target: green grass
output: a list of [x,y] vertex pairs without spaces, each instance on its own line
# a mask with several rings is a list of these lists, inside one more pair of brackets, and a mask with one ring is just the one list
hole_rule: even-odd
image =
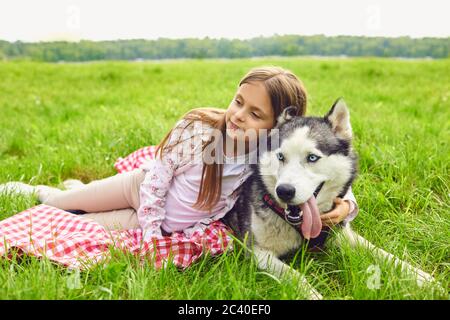
[[[432,274],[448,289],[449,285],[449,245],[450,241],[449,186],[450,60],[336,59],[274,59],[230,60],[195,60],[160,62],[102,62],[79,64],[54,64],[23,62],[0,62],[0,183],[19,180],[33,184],[59,185],[64,179],[77,178],[86,182],[115,174],[113,167],[114,160],[146,145],[156,144],[182,114],[194,107],[211,106],[226,108],[234,95],[239,80],[252,66],[277,65],[290,69],[302,79],[309,93],[308,115],[323,115],[338,96],[344,97],[350,108],[355,139],[354,145],[360,156],[360,175],[353,188],[361,210],[352,227],[373,243]],[[238,246],[231,254],[213,258],[206,256],[187,270],[181,272],[172,266],[157,272],[149,265],[141,265],[130,255],[117,254],[108,266],[100,265],[78,275],[62,267],[30,257],[10,261],[0,258],[0,299],[296,299],[304,297],[294,283],[284,280],[279,281],[258,270]],[[294,264],[327,299],[445,299],[449,297],[425,288],[419,288],[398,270],[374,258],[366,252],[331,247],[325,254],[299,254]],[[37,204],[36,199],[3,195],[0,199],[0,220]],[[381,281],[379,289],[370,289],[371,266],[379,267]],[[70,285],[76,279],[78,286]]]

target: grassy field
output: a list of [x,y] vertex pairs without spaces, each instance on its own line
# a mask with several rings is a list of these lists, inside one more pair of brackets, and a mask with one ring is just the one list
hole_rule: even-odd
[[[360,176],[352,188],[361,210],[352,227],[375,244],[432,274],[448,289],[450,284],[450,231],[449,188],[450,60],[433,61],[425,60],[275,58],[271,59],[140,62],[107,62],[60,64],[21,62],[0,62],[0,183],[12,181],[58,186],[64,179],[77,178],[86,182],[115,174],[114,160],[146,145],[156,144],[182,114],[194,107],[211,106],[226,108],[233,97],[239,80],[252,66],[277,65],[290,69],[302,79],[309,93],[308,115],[323,115],[338,96],[344,97],[350,108],[355,139],[354,146],[360,157]],[[0,299],[299,299],[303,296],[294,283],[284,280],[279,281],[256,269],[255,263],[245,258],[238,246],[232,253],[216,258],[206,257],[182,273],[173,266],[159,272],[148,266],[141,267],[132,256],[120,255],[109,264],[79,274],[79,286],[69,285],[78,275],[47,261],[39,261],[31,257],[20,263],[0,259]],[[293,263],[327,299],[448,299],[448,296],[418,286],[395,268],[374,258],[368,253],[330,247],[326,253],[299,255]],[[0,197],[0,220],[39,203],[33,198],[4,196]],[[371,286],[374,270],[380,270],[380,286]]]

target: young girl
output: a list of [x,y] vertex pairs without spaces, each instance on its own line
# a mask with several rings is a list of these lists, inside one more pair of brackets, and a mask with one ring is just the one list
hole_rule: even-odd
[[[157,147],[155,159],[146,162],[140,167],[130,172],[119,174],[87,184],[81,184],[75,188],[65,191],[46,186],[31,186],[20,183],[11,183],[0,186],[0,190],[10,188],[21,192],[36,193],[42,203],[65,210],[81,210],[91,214],[84,215],[94,219],[102,213],[102,219],[97,220],[106,227],[113,228],[112,224],[121,223],[121,229],[142,228],[145,241],[154,236],[167,236],[176,231],[183,231],[189,235],[196,226],[206,225],[223,217],[232,208],[240,193],[242,184],[251,174],[249,162],[256,152],[250,131],[256,132],[255,138],[260,132],[274,128],[276,120],[284,108],[292,105],[297,106],[298,115],[303,116],[306,111],[307,97],[303,85],[293,73],[279,67],[262,67],[250,70],[239,83],[237,91],[227,110],[211,108],[200,108],[189,111],[164,138]],[[345,220],[351,221],[359,210],[350,189],[344,199],[336,199],[337,204],[334,210],[321,216],[323,224],[330,226]],[[115,210],[133,208],[125,212]],[[115,219],[120,213],[122,218]],[[239,145],[246,146],[240,149]]]

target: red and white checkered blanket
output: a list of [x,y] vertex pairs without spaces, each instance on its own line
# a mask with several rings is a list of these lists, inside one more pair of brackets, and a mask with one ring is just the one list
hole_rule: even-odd
[[[133,229],[121,231],[108,231],[96,222],[65,211],[57,208],[42,204],[14,215],[0,222],[0,257],[10,257],[11,250],[15,249],[20,253],[41,257],[45,256],[52,261],[62,264],[70,268],[77,268],[84,269],[96,263],[107,262],[110,257],[110,246],[138,255],[142,258],[151,259],[157,269],[161,268],[169,261],[181,268],[186,268],[198,259],[203,253],[208,252],[213,256],[221,254],[232,248],[231,230],[220,221],[216,221],[205,227],[194,231],[191,237],[187,237],[183,232],[175,232],[169,237],[155,237],[149,241],[143,241],[141,229]],[[147,160],[154,157],[155,146],[148,146],[135,151],[125,158],[119,158],[114,165],[119,173],[129,171],[139,167]]]

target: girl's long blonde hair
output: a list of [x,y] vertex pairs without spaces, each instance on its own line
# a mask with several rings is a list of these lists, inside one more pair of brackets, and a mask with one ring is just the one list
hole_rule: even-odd
[[[297,115],[302,116],[306,114],[307,100],[307,95],[304,87],[302,83],[291,71],[275,66],[269,66],[265,67],[259,67],[251,69],[240,81],[238,87],[245,83],[262,82],[269,96],[274,115],[274,121],[273,126],[276,126],[276,120],[283,110],[285,108],[289,106],[297,106]],[[211,212],[220,199],[222,183],[223,169],[223,163],[215,163],[210,164],[204,163],[203,168],[199,192],[197,200],[193,207],[199,210]],[[209,125],[213,128],[221,131],[223,139],[225,139],[226,129],[225,114],[227,110],[216,108],[196,108],[186,113],[182,118],[189,121],[188,125],[198,120]],[[171,129],[158,145],[156,149],[156,155],[159,151],[160,159],[162,159],[164,152],[169,152],[174,145],[169,148],[164,148],[168,140],[172,133],[173,129]],[[212,136],[203,146],[203,149],[215,140]]]

